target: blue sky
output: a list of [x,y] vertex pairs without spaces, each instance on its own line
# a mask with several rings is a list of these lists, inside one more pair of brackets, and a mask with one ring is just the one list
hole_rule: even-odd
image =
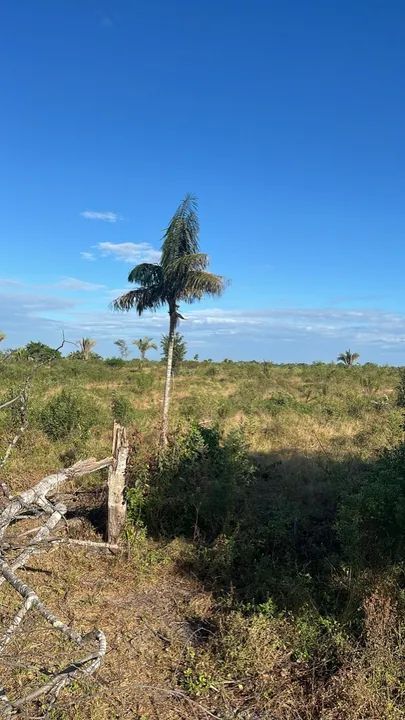
[[108,302],[125,287],[128,270],[141,259],[156,259],[163,230],[184,193],[191,191],[200,198],[201,248],[210,254],[212,269],[232,280],[224,297],[185,308],[186,321],[181,327],[192,353],[201,357],[293,361],[332,360],[347,346],[361,353],[361,360],[405,365],[405,304],[403,283],[405,252],[405,7],[403,1],[245,0],[100,0],[3,0],[0,11],[1,42],[0,47],[2,161],[0,169],[0,238],[3,252],[0,276],[0,328],[7,333],[9,347],[35,339],[57,345],[62,330],[74,341],[84,334],[96,338],[98,351],[111,356],[115,339],[152,335],[157,340],[168,325],[166,313],[143,317],[109,312]]

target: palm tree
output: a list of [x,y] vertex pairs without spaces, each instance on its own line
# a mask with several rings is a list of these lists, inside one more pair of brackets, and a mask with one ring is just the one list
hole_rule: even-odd
[[119,339],[113,343],[118,347],[122,359],[127,359],[129,355],[129,349],[127,344],[125,340],[123,339]]
[[79,346],[80,354],[81,352],[83,358],[87,361],[90,357],[92,349],[96,344],[96,341],[92,339],[88,338],[83,338],[78,342]]
[[146,354],[149,350],[153,349],[157,350],[157,345],[153,342],[152,338],[146,336],[139,339],[133,340],[133,344],[138,348],[141,357],[141,361],[145,361]]
[[352,367],[357,360],[359,359],[360,355],[357,353],[351,353],[350,349],[338,355],[337,359],[339,363],[344,365],[347,367]]
[[207,271],[208,263],[207,255],[199,252],[199,225],[196,199],[190,195],[186,195],[171,220],[163,238],[161,262],[158,264],[142,263],[133,268],[128,277],[129,282],[137,283],[139,287],[126,293],[113,302],[114,309],[127,311],[135,307],[140,316],[147,309],[155,310],[164,305],[168,305],[169,313],[169,341],[163,407],[162,430],[162,443],[167,445],[168,419],[172,373],[173,349],[175,333],[179,320],[184,319],[179,312],[179,303],[183,301],[189,303],[200,299],[206,294],[214,296],[221,294],[224,288],[224,279]]
[[6,334],[0,331],[0,342],[4,341],[6,337]]

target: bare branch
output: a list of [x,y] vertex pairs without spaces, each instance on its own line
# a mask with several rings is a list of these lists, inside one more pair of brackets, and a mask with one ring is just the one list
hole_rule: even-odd
[[[81,477],[107,467],[117,470],[118,466],[125,472],[126,458],[124,462],[120,456],[120,449],[117,437],[119,431],[125,440],[125,430],[119,426],[114,426],[113,456],[98,461],[93,458],[87,459],[45,477],[33,487],[14,497],[8,496],[9,502],[0,514],[0,554],[0,585],[6,582],[22,597],[22,603],[0,638],[0,655],[14,638],[28,613],[34,611],[40,614],[51,627],[59,632],[76,645],[80,647],[88,643],[95,643],[96,647],[93,652],[75,661],[57,673],[44,685],[20,698],[10,700],[5,691],[0,686],[0,718],[11,718],[19,708],[45,695],[49,695],[51,706],[62,689],[76,678],[92,675],[99,667],[106,652],[106,639],[104,633],[98,628],[83,636],[59,618],[42,602],[35,590],[18,577],[15,571],[19,568],[24,567],[30,557],[60,544],[68,544],[96,550],[107,550],[113,552],[119,549],[118,544],[75,539],[67,537],[52,537],[51,533],[65,516],[67,510],[66,505],[60,502],[55,505],[48,499],[63,482]],[[22,550],[18,556],[8,563],[4,556],[5,551],[20,549],[12,542],[4,542],[3,538],[10,523],[29,516],[34,517],[38,515],[48,516],[44,524],[38,528],[26,531],[14,537],[21,538],[26,537],[35,532],[34,536]]]

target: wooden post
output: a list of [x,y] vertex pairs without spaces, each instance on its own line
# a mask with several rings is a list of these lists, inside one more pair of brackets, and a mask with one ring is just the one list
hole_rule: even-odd
[[113,444],[112,453],[114,460],[108,471],[108,510],[107,533],[107,542],[114,544],[117,542],[126,520],[126,504],[124,495],[125,485],[125,473],[129,450],[126,432],[125,428],[114,421],[113,434]]

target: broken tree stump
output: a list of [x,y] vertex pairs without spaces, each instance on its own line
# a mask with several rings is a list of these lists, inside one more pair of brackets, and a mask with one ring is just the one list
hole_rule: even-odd
[[125,475],[127,462],[129,451],[129,447],[125,428],[114,421],[113,434],[113,447],[112,449],[113,461],[108,470],[108,497],[107,542],[111,544],[117,543],[125,523],[127,507],[125,497]]

